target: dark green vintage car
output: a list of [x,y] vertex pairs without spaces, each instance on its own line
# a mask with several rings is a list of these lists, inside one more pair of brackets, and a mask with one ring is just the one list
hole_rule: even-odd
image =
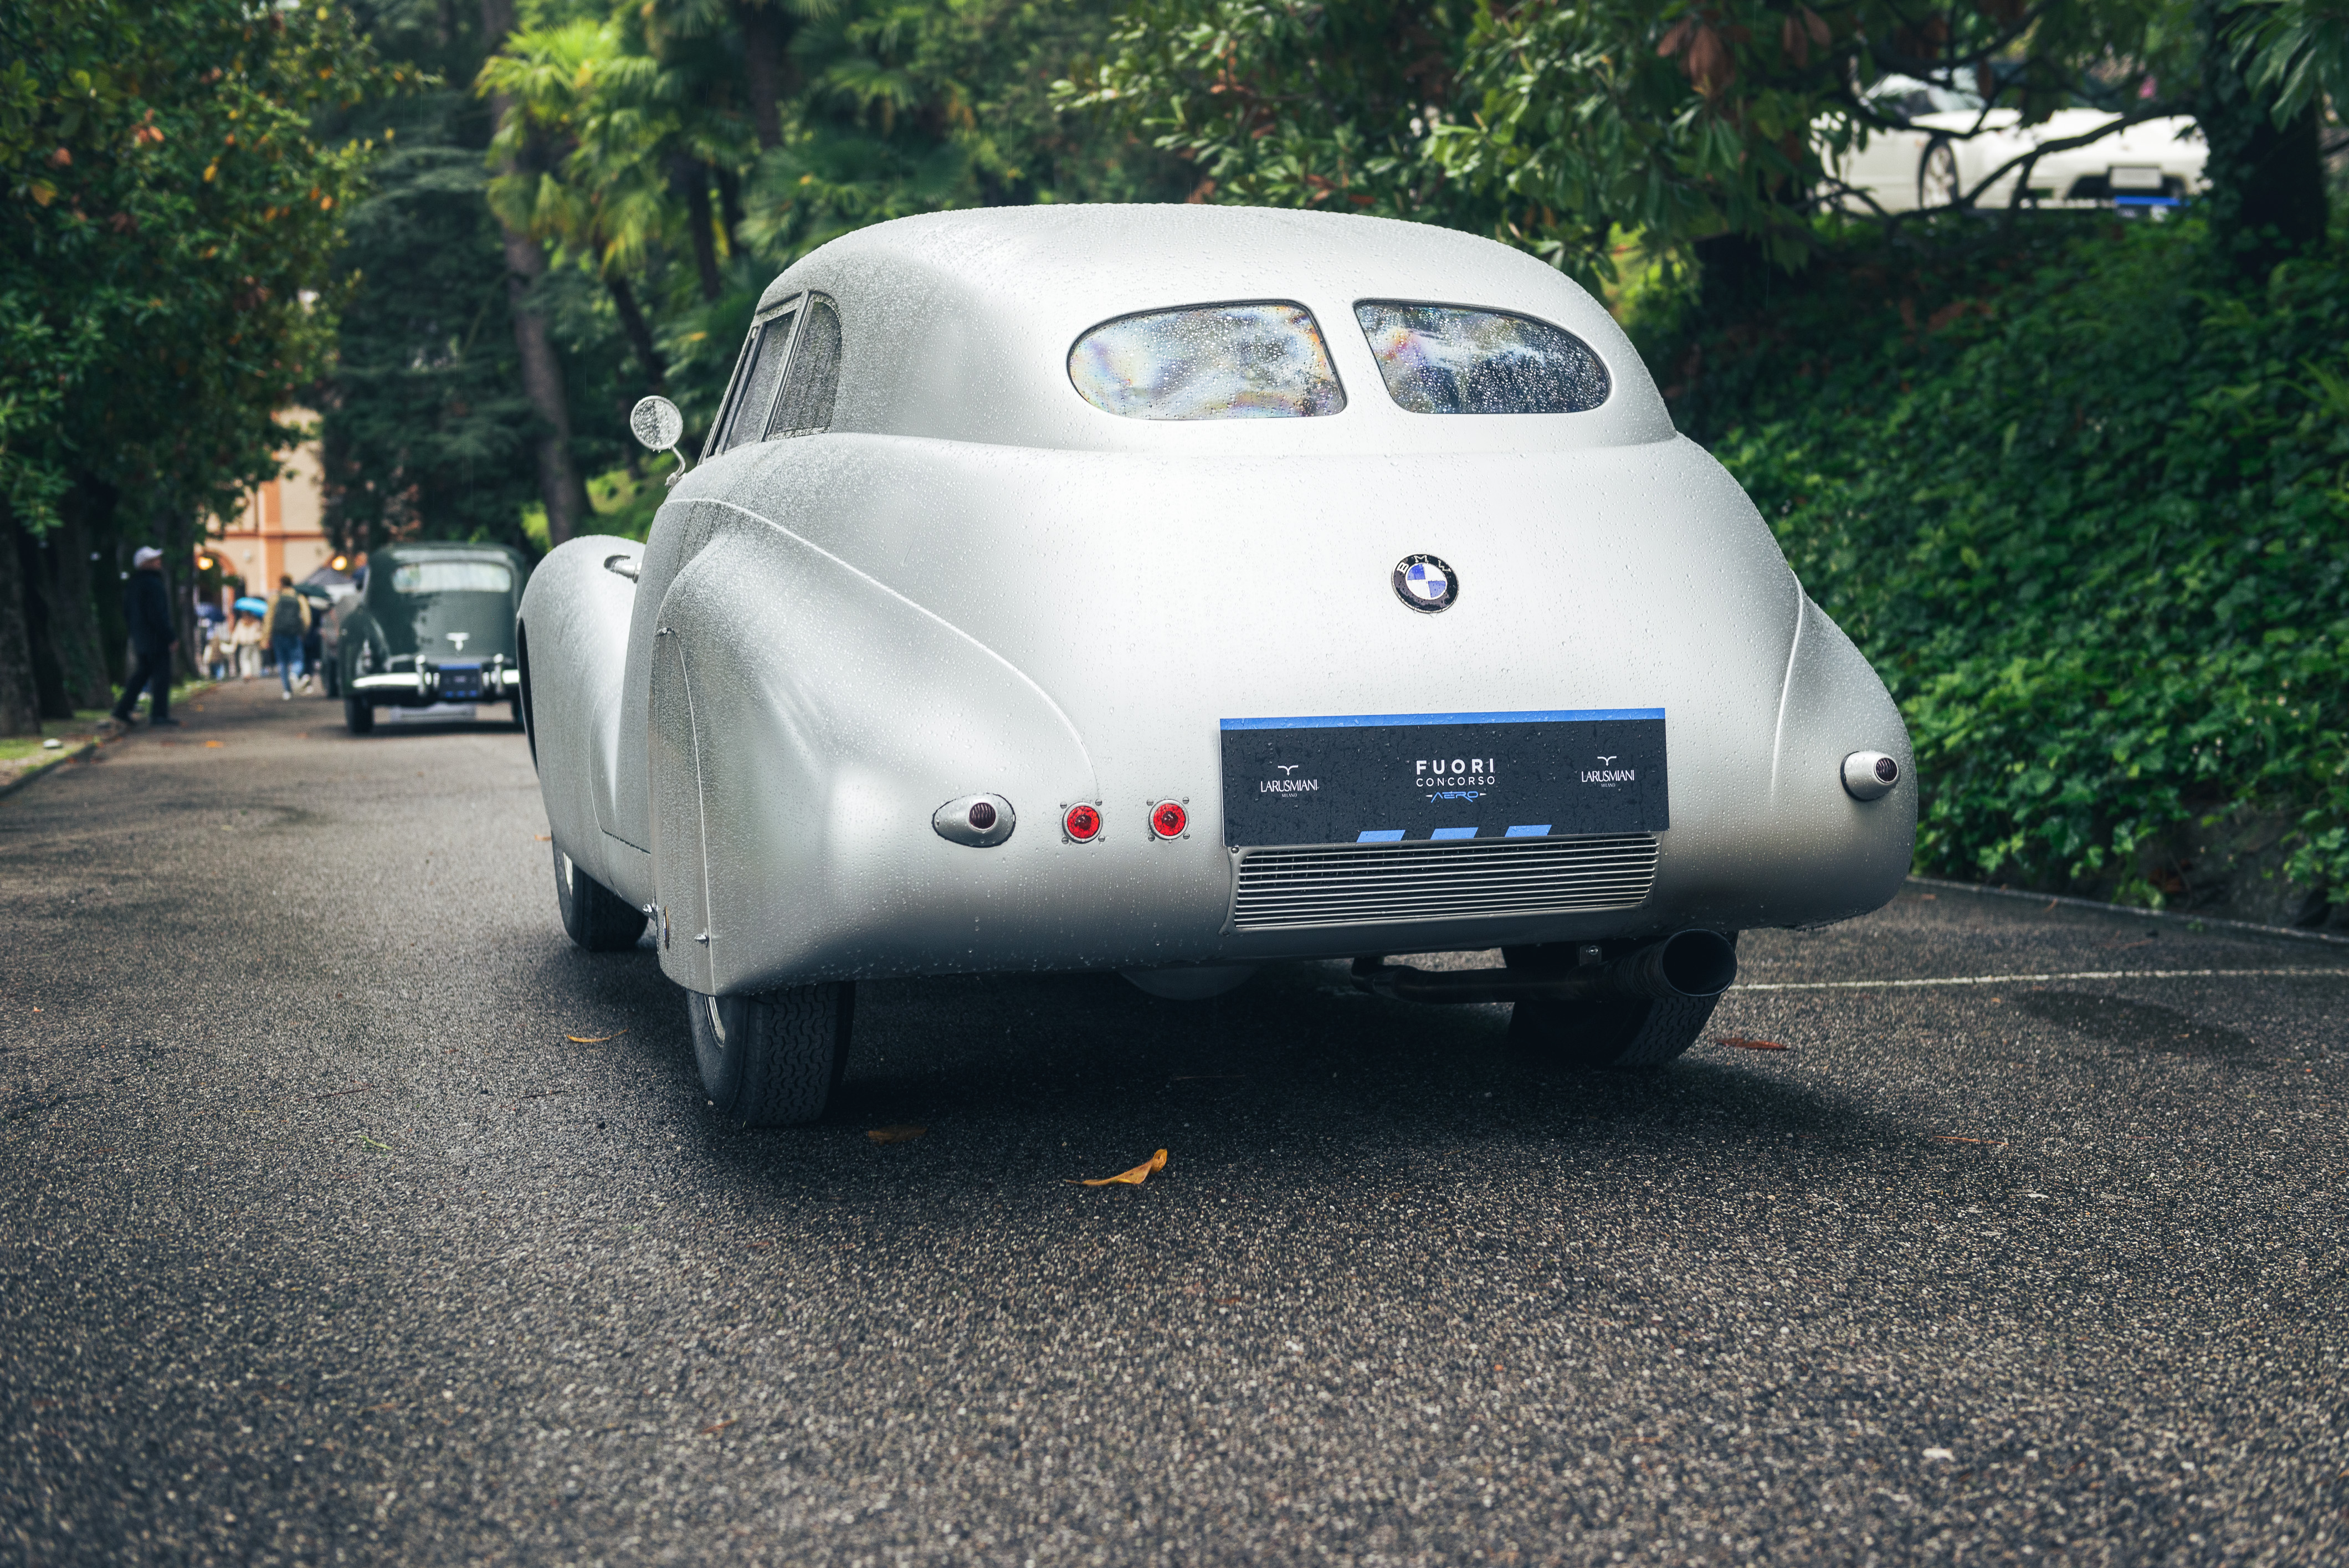
[[433,719],[475,718],[483,703],[510,702],[513,722],[521,722],[521,678],[515,639],[516,612],[528,570],[523,556],[508,546],[483,544],[406,544],[381,547],[370,558],[363,588],[335,606],[333,674],[345,703],[347,727],[356,735],[372,731],[379,710],[390,710],[401,718]]

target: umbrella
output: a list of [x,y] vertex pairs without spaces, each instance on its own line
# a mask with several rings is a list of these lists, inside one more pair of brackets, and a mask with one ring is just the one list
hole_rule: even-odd
[[239,612],[258,616],[264,616],[270,608],[267,601],[256,597],[248,596],[235,599],[233,607]]

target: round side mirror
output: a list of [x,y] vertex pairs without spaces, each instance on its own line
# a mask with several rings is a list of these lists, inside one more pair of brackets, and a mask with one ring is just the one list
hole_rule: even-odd
[[632,409],[629,418],[630,431],[642,445],[657,452],[669,452],[678,457],[679,466],[666,482],[672,486],[688,465],[688,460],[676,448],[684,431],[684,418],[675,404],[664,397],[654,395],[640,400]]

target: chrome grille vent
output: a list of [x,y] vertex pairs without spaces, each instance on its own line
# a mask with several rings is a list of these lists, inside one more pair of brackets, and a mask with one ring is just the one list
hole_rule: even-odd
[[1660,848],[1652,835],[1630,834],[1588,837],[1244,851],[1237,877],[1233,922],[1237,929],[1255,929],[1568,912],[1630,908],[1643,902],[1652,883]]

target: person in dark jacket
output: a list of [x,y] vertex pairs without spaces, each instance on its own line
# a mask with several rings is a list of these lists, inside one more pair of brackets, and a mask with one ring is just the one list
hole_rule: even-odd
[[150,722],[157,726],[177,726],[180,722],[169,715],[173,648],[178,640],[172,617],[169,587],[163,575],[161,552],[145,545],[135,552],[131,576],[125,591],[125,614],[136,662],[132,675],[112,711],[117,722],[130,724],[140,691],[151,688]]

